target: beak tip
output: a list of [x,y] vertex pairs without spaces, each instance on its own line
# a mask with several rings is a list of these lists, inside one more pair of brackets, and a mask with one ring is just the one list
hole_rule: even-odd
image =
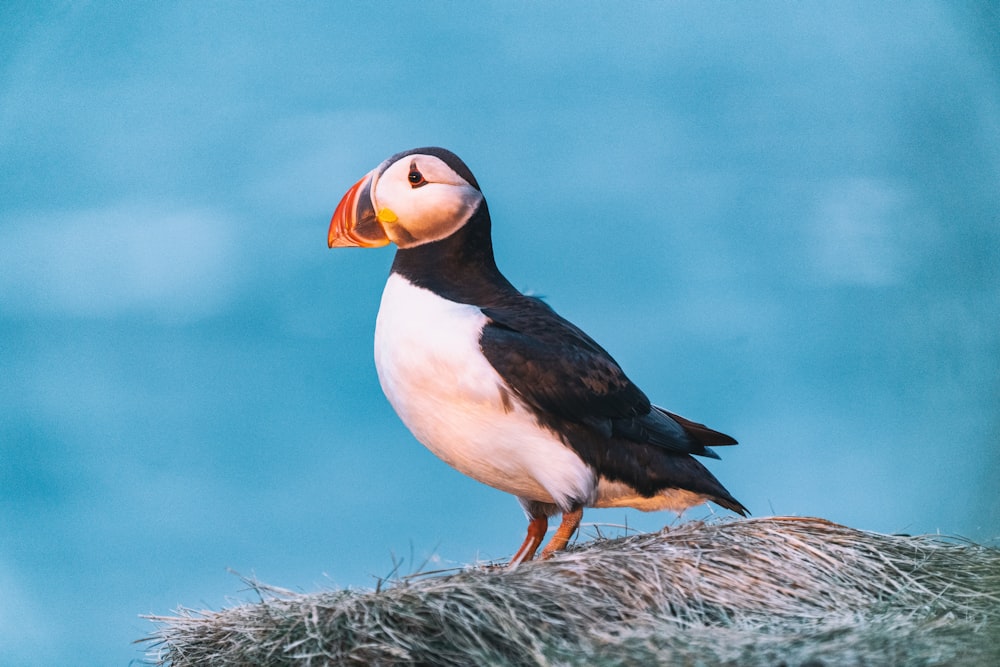
[[361,247],[372,248],[387,245],[390,241],[381,223],[375,214],[369,192],[372,180],[372,171],[349,189],[338,205],[331,219],[328,235],[328,248],[351,247]]

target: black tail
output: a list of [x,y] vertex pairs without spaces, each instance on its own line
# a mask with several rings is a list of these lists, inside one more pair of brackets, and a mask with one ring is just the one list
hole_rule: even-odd
[[737,440],[728,435],[711,429],[702,424],[687,419],[657,406],[652,406],[653,408],[666,415],[680,424],[689,435],[700,444],[704,446],[728,446],[738,444]]

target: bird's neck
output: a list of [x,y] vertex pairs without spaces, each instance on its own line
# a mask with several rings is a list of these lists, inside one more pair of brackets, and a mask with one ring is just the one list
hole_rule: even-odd
[[487,206],[484,200],[470,219],[464,226],[447,238],[417,246],[398,250],[393,263],[392,270],[416,285],[430,290],[452,301],[484,306],[518,292],[499,271],[494,258],[491,234],[491,222]]

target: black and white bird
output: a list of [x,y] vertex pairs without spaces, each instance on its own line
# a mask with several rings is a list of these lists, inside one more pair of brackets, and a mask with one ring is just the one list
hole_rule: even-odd
[[494,259],[489,210],[477,181],[463,161],[445,149],[430,147],[405,151],[388,158],[347,191],[332,217],[328,238],[329,247],[378,247],[393,243],[399,246],[382,297],[375,330],[375,362],[382,389],[402,421],[422,444],[456,470],[518,498],[529,520],[527,537],[510,564],[531,559],[546,534],[549,516],[562,513],[561,525],[542,553],[544,558],[564,548],[580,523],[584,507],[632,507],[643,511],[684,509],[710,501],[745,516],[746,510],[693,455],[719,458],[709,447],[737,444],[733,438],[655,406],[601,346],[539,299],[523,295],[501,274]]

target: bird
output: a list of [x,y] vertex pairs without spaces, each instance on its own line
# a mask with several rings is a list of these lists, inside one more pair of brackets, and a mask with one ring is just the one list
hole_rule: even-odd
[[480,482],[516,496],[528,520],[527,536],[508,564],[510,568],[533,558],[546,536],[550,517],[561,514],[560,524],[539,557],[544,560],[565,549],[580,525],[584,508],[630,507],[645,511],[670,510],[676,513],[710,501],[745,517],[749,511],[693,456],[720,458],[710,447],[736,445],[736,439],[652,404],[605,349],[540,298],[523,294],[500,272],[494,256],[490,215],[482,190],[468,166],[455,153],[437,146],[402,151],[386,159],[346,191],[331,217],[328,235],[329,248],[397,246],[376,319],[373,354],[380,386],[392,407],[417,440],[451,467]]

